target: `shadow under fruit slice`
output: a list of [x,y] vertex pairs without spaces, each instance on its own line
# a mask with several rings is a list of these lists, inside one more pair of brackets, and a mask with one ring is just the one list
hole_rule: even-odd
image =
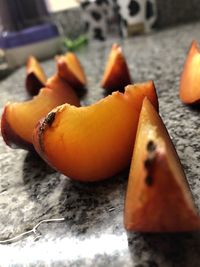
[[[9,103],[5,106],[2,117],[1,122],[1,130],[3,138],[6,144],[14,148],[22,148],[30,150],[33,149],[32,142],[33,129],[37,123],[40,119],[48,114],[51,110],[57,106],[67,102],[75,105],[79,106],[80,103],[72,88],[66,84],[65,86],[60,86],[59,82],[57,87],[52,89],[48,88],[42,88],[37,96],[35,96],[32,100],[24,102],[18,103]],[[52,79],[48,80],[48,84],[55,86],[54,82],[58,79],[54,76]]]
[[129,230],[145,232],[162,232],[191,231],[200,229],[200,222],[184,172],[175,149],[166,129],[161,119],[148,99],[145,97],[143,104],[139,120],[133,156],[130,171],[126,196],[125,203],[124,220],[125,228]]
[[106,89],[109,92],[115,91],[117,90],[124,91],[125,86],[129,84],[131,84],[131,78],[126,60],[123,54],[122,49],[119,45],[115,44],[113,44],[111,51],[109,55],[101,83],[102,88]]
[[71,52],[67,52],[65,55],[59,56],[55,59],[57,59],[57,64],[58,72],[59,76],[65,80],[75,89],[79,91],[85,88],[87,82],[86,79],[85,74],[80,62],[75,54]]
[[[81,181],[96,181],[108,178],[120,172],[130,164],[131,157],[138,120],[143,98],[147,95],[157,108],[157,98],[153,82],[150,82],[127,87],[124,93],[116,92],[109,96],[90,106],[79,108],[66,104],[56,108],[44,119],[39,123],[34,132],[33,143],[37,152],[53,167],[70,178]],[[49,124],[49,118],[54,118],[52,119]]]
[[35,57],[31,56],[30,56],[27,61],[26,70],[26,78],[25,85],[27,90],[30,95],[37,95],[40,89],[45,86],[46,81],[47,79],[45,74],[40,64]]
[[200,100],[200,51],[198,47],[197,41],[193,41],[192,43],[186,59],[181,77],[179,95],[182,102],[186,104],[191,104],[198,103]]

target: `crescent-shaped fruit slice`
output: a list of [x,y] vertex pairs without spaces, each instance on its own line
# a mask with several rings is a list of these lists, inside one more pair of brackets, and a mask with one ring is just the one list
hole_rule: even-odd
[[145,97],[142,108],[139,120],[133,156],[130,171],[126,196],[125,203],[124,220],[125,228],[129,230],[145,232],[164,232],[191,231],[200,229],[200,222],[184,172],[177,154],[172,142],[162,120],[148,99]]
[[79,92],[86,87],[87,82],[85,74],[82,66],[79,60],[75,54],[71,52],[68,52],[64,55],[56,57],[57,63],[58,72],[59,76],[65,80],[75,89]]
[[40,64],[35,57],[31,56],[30,56],[27,61],[26,68],[26,75],[25,86],[27,90],[28,93],[32,95],[37,95],[40,89],[45,86],[46,81],[47,79],[45,74]]
[[198,103],[200,100],[200,51],[198,45],[196,41],[193,41],[186,59],[181,77],[179,95],[182,102],[186,104],[191,104]]
[[32,140],[33,130],[35,126],[40,119],[45,116],[54,108],[66,102],[75,105],[79,106],[80,104],[79,100],[72,88],[68,84],[63,81],[56,75],[48,80],[47,84],[49,88],[42,88],[37,96],[35,96],[32,100],[24,102],[18,103],[9,103],[5,106],[2,117],[1,122],[1,130],[3,138],[7,145],[11,146],[13,148],[22,148],[30,150],[33,148],[32,144]]
[[131,78],[126,60],[123,54],[122,49],[119,45],[115,44],[114,43],[111,49],[105,69],[102,80],[101,81],[101,87],[105,89],[109,92],[116,91],[116,90],[123,91],[126,85],[131,84]]
[[151,81],[143,84],[139,84],[127,87],[124,94],[119,92],[115,92],[111,95],[90,106],[77,108],[68,104],[58,107],[48,114],[48,116],[39,123],[34,133],[33,143],[37,152],[53,167],[69,177],[81,181],[95,181],[105,179],[114,175],[126,168],[130,163],[132,151],[134,143],[134,138],[136,131],[140,110],[144,96],[148,96],[154,105],[158,108],[158,103],[154,85]]

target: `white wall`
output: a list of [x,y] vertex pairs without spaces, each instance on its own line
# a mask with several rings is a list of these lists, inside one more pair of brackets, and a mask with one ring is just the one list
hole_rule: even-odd
[[74,7],[78,7],[79,5],[77,0],[46,0],[48,8],[50,12],[56,12],[70,8]]

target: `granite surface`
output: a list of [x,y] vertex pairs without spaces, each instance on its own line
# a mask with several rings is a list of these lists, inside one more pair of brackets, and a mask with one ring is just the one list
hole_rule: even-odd
[[[123,214],[124,198],[127,182],[127,172],[121,173],[116,177],[100,183],[90,184],[84,184],[72,181],[49,167],[37,156],[22,150],[13,150],[6,146],[0,137],[0,239],[10,238],[30,229],[42,220],[65,217],[64,221],[40,224],[36,233],[23,238],[12,244],[0,244],[0,266],[90,266],[105,267],[109,266],[122,267],[169,267],[173,266],[186,267],[200,267],[200,233],[160,234],[127,233],[123,227]],[[116,41],[122,44],[135,82],[154,79],[159,98],[160,112],[176,147],[187,176],[196,204],[200,209],[200,171],[199,167],[200,153],[200,108],[191,109],[180,102],[178,96],[179,79],[186,53],[193,38],[200,42],[200,24],[196,23],[167,30],[148,35],[125,40],[109,40],[104,43],[94,43],[82,49],[79,53],[80,59],[85,68],[89,84],[89,90],[82,102],[83,106],[94,102],[103,97],[103,92],[99,85],[107,55],[112,43]],[[27,97],[24,89],[25,69],[21,68],[0,83],[0,110],[8,100],[21,100]],[[44,67],[49,76],[54,73],[56,67],[52,59],[43,63]]]

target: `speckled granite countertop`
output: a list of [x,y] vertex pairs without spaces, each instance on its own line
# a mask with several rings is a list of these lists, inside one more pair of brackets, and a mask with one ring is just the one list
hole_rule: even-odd
[[[22,150],[13,150],[6,146],[0,138],[0,239],[11,237],[26,230],[31,228],[40,221],[44,219],[65,217],[65,221],[42,224],[38,229],[41,235],[37,238],[33,235],[8,245],[0,245],[0,266],[76,266],[155,267],[183,266],[200,267],[200,233],[176,234],[154,234],[126,233],[123,227],[123,213],[124,197],[127,181],[127,173],[123,173],[112,179],[96,184],[83,184],[71,181],[50,168],[37,157]],[[200,23],[199,23],[166,30],[147,36],[141,36],[121,42],[128,60],[132,75],[136,82],[151,79],[155,81],[159,97],[161,115],[165,122],[183,164],[198,208],[200,207],[200,172],[199,168],[200,152],[200,109],[192,109],[181,104],[178,97],[179,78],[187,50],[193,38],[200,42]],[[102,97],[103,93],[98,84],[102,74],[107,55],[113,40],[103,43],[92,44],[81,51],[79,55],[87,74],[89,82],[89,93],[83,101],[85,105],[94,102]],[[24,86],[25,70],[22,68],[0,83],[0,102],[1,110],[7,100],[25,99]],[[46,72],[50,75],[56,70],[53,61],[48,61],[43,63]]]

